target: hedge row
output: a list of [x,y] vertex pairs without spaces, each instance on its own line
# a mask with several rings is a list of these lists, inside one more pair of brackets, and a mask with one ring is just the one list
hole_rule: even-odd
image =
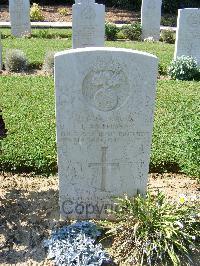
[[[162,9],[163,13],[168,13],[175,14],[179,8],[195,7],[199,7],[200,9],[200,0],[162,0]],[[141,6],[142,0],[96,0],[97,3],[102,3],[106,5],[106,6],[113,7],[129,9],[134,10],[140,10]],[[52,4],[50,5],[56,4],[54,5],[61,4],[67,4],[71,5],[76,1],[74,0],[31,0],[31,3],[38,3],[42,5],[47,5]],[[3,4],[8,4],[8,0],[1,0],[2,5]]]

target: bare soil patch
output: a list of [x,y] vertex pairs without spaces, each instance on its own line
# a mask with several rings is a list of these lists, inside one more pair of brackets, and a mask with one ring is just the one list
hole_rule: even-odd
[[[59,224],[58,188],[58,177],[56,176],[45,177],[41,176],[34,176],[30,174],[14,175],[4,173],[0,175],[0,194],[1,198],[0,205],[1,214],[0,227],[0,265],[52,265],[50,261],[47,260],[45,251],[43,247],[43,240],[47,239],[52,229]],[[195,179],[192,179],[184,175],[170,174],[149,174],[149,190],[155,192],[158,190],[162,191],[172,200],[177,200],[180,194],[184,194],[189,198],[195,196],[200,199],[200,188]]]
[[[72,8],[71,6],[63,5],[60,5],[56,6],[42,6],[42,12],[46,21],[53,22],[71,22],[72,20]],[[113,8],[106,8],[106,21],[116,23],[125,23],[123,24],[129,23],[140,20],[140,12],[137,12],[119,9]],[[0,21],[9,21],[9,15],[8,6],[4,5],[0,5]],[[67,14],[65,15],[61,15],[59,11],[59,9],[63,9],[61,8],[66,8],[67,10]]]

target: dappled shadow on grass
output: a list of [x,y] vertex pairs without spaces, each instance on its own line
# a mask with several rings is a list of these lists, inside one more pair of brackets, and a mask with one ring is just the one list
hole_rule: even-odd
[[[6,172],[7,171],[13,174],[24,173],[24,172],[29,173],[39,174],[45,176],[53,175],[57,175],[58,171],[58,169],[57,162],[54,162],[50,165],[46,167],[45,167],[41,170],[34,166],[26,166],[26,162],[21,162],[19,166],[15,166],[15,169],[13,169],[13,165],[10,163],[0,163],[0,169],[2,169]],[[149,173],[160,173],[160,174],[168,172],[176,174],[182,173],[179,164],[175,162],[159,162],[161,163],[157,164],[150,163],[149,169]]]
[[152,173],[163,173],[167,172],[174,173],[180,173],[181,171],[179,164],[174,162],[161,162],[161,163],[154,165],[156,164],[150,163],[149,172]]
[[0,236],[1,234],[0,259],[0,263],[27,263],[27,261],[32,260],[38,263],[44,261],[46,257],[45,250],[43,246],[43,240],[48,238],[49,233],[52,228],[59,219],[58,191],[51,188],[48,189],[48,183],[45,190],[43,190],[43,183],[41,179],[41,189],[39,189],[38,185],[32,185],[31,189],[27,188],[20,189],[16,183],[16,188],[8,189],[2,197],[1,201]]

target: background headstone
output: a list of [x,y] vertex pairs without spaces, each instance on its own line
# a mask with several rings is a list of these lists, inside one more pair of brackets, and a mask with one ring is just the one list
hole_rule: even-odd
[[175,53],[174,58],[179,57],[183,55],[187,56],[191,56],[197,59],[198,64],[200,65],[200,9],[196,8],[190,8],[186,9],[179,9],[178,13],[177,30],[176,38]]
[[16,37],[20,37],[28,35],[32,34],[31,33],[30,13],[30,1],[28,0],[9,0],[9,11],[10,15],[11,31],[12,35],[13,35]]
[[153,123],[153,115],[155,99],[155,91],[157,75],[157,58],[149,54],[126,49],[108,48],[86,48],[72,50],[55,54],[55,61],[56,112],[58,161],[59,176],[60,180],[59,185],[61,216],[78,219],[103,219],[107,217],[107,209],[114,208],[112,196],[123,196],[126,192],[130,197],[138,193],[145,193],[147,184]]
[[145,38],[153,37],[154,40],[159,40],[160,36],[160,30],[161,12],[162,0],[142,0],[141,18],[142,28],[142,39],[147,39]]
[[105,38],[105,6],[101,4],[96,4],[94,0],[77,0],[73,6],[72,9],[72,25],[73,37],[72,35],[73,43],[73,48],[89,47],[93,47],[104,46]]

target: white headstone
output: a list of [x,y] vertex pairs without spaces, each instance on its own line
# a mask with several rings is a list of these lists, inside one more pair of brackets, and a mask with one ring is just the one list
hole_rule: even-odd
[[61,216],[76,219],[103,219],[107,217],[107,209],[114,209],[113,196],[123,196],[126,192],[130,197],[138,193],[145,193],[147,185],[154,111],[156,81],[157,77],[157,58],[149,54],[127,49],[107,48],[86,48],[66,51],[56,54],[55,59],[56,116],[57,132],[58,165],[59,173],[59,187]]
[[3,63],[2,62],[2,49],[1,36],[1,32],[0,34],[0,70],[2,70]]
[[161,10],[162,0],[142,0],[141,18],[142,26],[142,39],[147,39],[145,38],[153,37],[154,40],[159,40],[160,36],[160,26],[161,14]]
[[175,58],[183,55],[187,56],[191,56],[197,59],[198,64],[200,65],[200,9],[196,8],[190,8],[186,9],[181,9],[178,11],[177,32],[175,50]]
[[14,35],[16,37],[20,37],[28,35],[32,34],[31,33],[30,13],[30,1],[28,0],[9,0],[9,9],[10,17],[11,29],[12,35]]
[[101,4],[96,4],[94,0],[77,0],[73,6],[72,9],[72,25],[73,37],[72,35],[73,43],[73,48],[94,47],[99,47],[104,46],[105,32],[105,6]]

